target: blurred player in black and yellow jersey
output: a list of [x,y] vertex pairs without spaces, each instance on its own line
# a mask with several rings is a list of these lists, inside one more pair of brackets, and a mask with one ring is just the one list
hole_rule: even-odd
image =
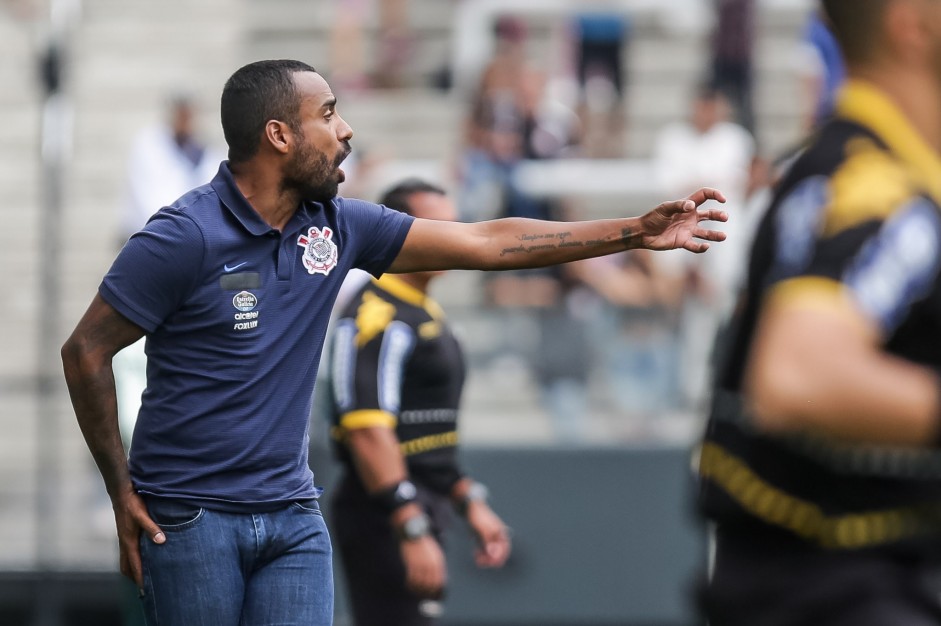
[[[433,624],[440,611],[439,600],[446,584],[446,567],[440,542],[454,505],[478,540],[477,564],[482,567],[501,567],[511,552],[506,526],[486,503],[486,489],[463,474],[456,459],[458,438],[457,419],[465,372],[461,349],[439,305],[427,295],[427,287],[440,271],[383,276],[364,285],[341,311],[336,321],[331,353],[331,387],[333,403],[333,435],[344,472],[333,498],[333,532],[346,573],[354,617],[358,626],[408,626]],[[380,203],[422,219],[455,220],[457,210],[439,187],[411,179],[387,191]]]
[[941,623],[941,383],[941,211],[941,0],[826,0],[822,2],[849,66],[850,79],[840,98],[835,119],[820,130],[780,182],[752,249],[749,280],[738,310],[725,364],[719,371],[711,417],[699,455],[700,503],[715,529],[714,560],[702,600],[710,625],[918,626]]

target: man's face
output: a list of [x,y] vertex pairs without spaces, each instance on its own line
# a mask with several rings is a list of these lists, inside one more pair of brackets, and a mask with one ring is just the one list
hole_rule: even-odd
[[340,165],[350,152],[349,140],[352,136],[352,129],[335,111],[336,100],[325,80],[318,74],[311,72],[299,72],[294,75],[295,85],[300,98],[299,125],[294,131],[295,145],[284,171],[282,187],[298,191],[302,198],[324,203],[337,195],[339,185],[346,177]]
[[457,221],[457,211],[455,206],[451,199],[445,195],[432,192],[415,192],[409,196],[408,202],[412,215],[417,218],[441,221]]

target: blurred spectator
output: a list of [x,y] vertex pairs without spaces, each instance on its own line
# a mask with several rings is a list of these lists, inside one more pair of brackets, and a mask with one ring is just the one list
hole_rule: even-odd
[[755,0],[715,0],[716,22],[712,40],[712,82],[728,99],[734,108],[736,120],[749,131],[754,131],[754,117],[752,99],[752,62],[755,34]]
[[820,125],[833,114],[836,100],[836,93],[846,78],[846,68],[837,42],[828,25],[822,11],[816,10],[811,13],[805,26],[800,45],[797,65],[802,81],[805,100],[803,128],[808,131]]
[[497,216],[481,212],[482,207],[500,207],[509,178],[509,166],[520,157],[518,98],[518,87],[523,81],[524,74],[532,70],[526,60],[526,27],[523,21],[510,17],[501,17],[494,26],[495,48],[494,54],[482,72],[472,97],[469,114],[465,124],[459,176],[461,187],[458,202],[460,218],[464,221],[476,221]]
[[[339,92],[369,88],[400,88],[408,84],[407,68],[412,55],[412,37],[408,21],[408,0],[339,0],[336,4],[336,9],[331,36],[331,67],[335,88]],[[378,26],[374,42],[374,62],[368,62],[366,26],[374,10],[378,15]]]
[[369,14],[370,0],[337,0],[334,18],[330,36],[331,53],[330,58],[332,81],[339,93],[363,89],[369,85],[365,56],[365,23]]
[[578,13],[572,18],[575,47],[575,67],[580,96],[579,113],[586,130],[585,152],[588,156],[609,157],[619,156],[623,153],[625,118],[623,106],[625,81],[624,52],[630,34],[630,23],[628,17],[621,12],[609,11],[600,5],[597,10],[585,10]]
[[208,147],[198,136],[196,104],[189,96],[181,95],[170,99],[165,121],[158,125],[146,128],[139,132],[133,141],[126,171],[126,200],[121,215],[121,244],[144,225],[153,213],[172,202],[193,187],[209,182],[225,157],[222,153]]
[[680,294],[677,282],[664,275],[648,251],[634,250],[596,262],[592,259],[572,264],[567,268],[580,285],[572,290],[569,300],[574,310],[573,317],[583,319],[594,362],[605,383],[606,395],[617,410],[631,416],[647,418],[675,408],[676,384],[676,348],[670,338],[675,331]]
[[755,148],[752,136],[744,127],[730,121],[729,105],[723,94],[710,85],[701,85],[694,96],[690,120],[667,125],[660,133],[655,144],[654,169],[660,191],[670,193],[695,185],[711,186],[723,190],[727,199],[725,207],[730,216],[727,226],[728,239],[725,244],[700,257],[685,258],[671,253],[658,256],[655,262],[680,285],[683,296],[680,324],[680,355],[682,394],[688,407],[698,407],[702,404],[708,380],[709,354],[717,328],[733,307],[743,258],[748,244],[747,237],[738,236],[738,229],[748,222],[744,218],[745,197]]
[[554,158],[570,153],[578,143],[579,129],[577,116],[561,102],[550,97],[547,92],[545,74],[528,63],[526,55],[527,24],[518,18],[503,16],[495,24],[496,51],[482,73],[473,100],[465,131],[460,177],[461,187],[460,210],[464,221],[476,221],[496,216],[481,213],[481,207],[502,207],[502,216],[545,218],[551,211],[548,201],[533,198],[515,185],[513,171],[520,160]]

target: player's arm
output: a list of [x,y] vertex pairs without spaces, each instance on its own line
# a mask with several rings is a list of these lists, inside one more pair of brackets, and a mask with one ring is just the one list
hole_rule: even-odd
[[392,428],[379,426],[349,431],[346,441],[358,473],[369,494],[390,510],[390,522],[400,540],[400,548],[406,569],[406,583],[413,592],[422,597],[439,597],[446,583],[446,571],[444,554],[436,540],[428,533],[415,537],[406,537],[406,526],[415,520],[426,519],[423,509],[414,499],[414,494],[405,490],[414,488],[408,481],[406,466],[399,448],[399,442]]
[[[390,523],[398,530],[407,519],[424,514],[420,505],[413,501],[414,493],[397,494],[396,491],[402,483],[409,481],[405,461],[400,449],[400,443],[394,431],[387,426],[374,426],[347,430],[345,441],[353,459],[356,471],[368,493],[377,500],[385,502],[390,510]],[[403,504],[396,503],[396,499],[409,501]]]
[[138,539],[141,528],[158,544],[165,540],[159,528],[149,517],[142,501],[133,489],[118,425],[116,393],[112,368],[112,358],[117,352],[141,338],[144,333],[142,329],[125,318],[97,294],[93,301],[73,332],[61,349],[64,372],[74,410],[81,430],[105,483],[106,488],[114,506],[121,550],[121,572],[142,586],[142,580]]
[[698,209],[707,200],[726,201],[718,190],[703,188],[684,199],[664,203],[641,217],[573,222],[558,222],[513,218],[471,223],[448,222],[416,219],[412,225],[400,252],[387,271],[395,273],[432,270],[460,269],[501,270],[544,266],[605,255],[636,248],[659,250],[682,248],[699,254],[709,248],[708,241],[724,241],[725,233],[701,227],[700,221],[727,221],[726,213],[717,209]]
[[[338,423],[355,469],[368,494],[389,514],[389,520],[400,542],[400,549],[405,566],[407,586],[419,596],[435,598],[440,596],[446,582],[446,570],[443,550],[431,535],[426,513],[415,499],[417,492],[408,479],[407,467],[394,428],[397,421],[397,403],[381,399],[379,389],[380,371],[392,376],[392,370],[398,371],[397,380],[404,380],[403,371],[409,353],[403,350],[382,351],[382,344],[394,332],[405,332],[402,327],[380,333],[358,346],[357,335],[344,332],[344,325],[352,322],[348,320],[338,323],[338,338],[333,351],[333,358],[346,363],[346,369],[335,364],[333,381],[336,397],[355,398],[354,402],[342,407]],[[424,521],[424,531],[416,534],[412,531]],[[355,358],[347,360],[343,355],[355,351]]]
[[938,441],[941,412],[939,378],[932,370],[892,356],[881,349],[880,331],[876,324],[859,310],[837,283],[819,279],[818,290],[804,290],[800,296],[788,292],[796,283],[780,285],[766,304],[757,329],[746,381],[746,388],[757,423],[770,431],[810,431],[842,439],[889,444],[930,444]]

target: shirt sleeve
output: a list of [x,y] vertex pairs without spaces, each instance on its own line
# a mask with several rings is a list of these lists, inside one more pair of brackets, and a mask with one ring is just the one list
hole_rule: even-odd
[[[926,198],[915,197],[907,200],[897,209],[884,218],[873,218],[819,238],[808,259],[806,267],[775,288],[780,292],[785,291],[795,297],[819,297],[826,292],[842,298],[848,296],[858,310],[878,325],[885,337],[898,328],[913,307],[927,296],[936,284],[941,266],[941,217],[936,206]],[[821,279],[833,285],[832,290],[822,286]]]
[[405,240],[414,218],[403,213],[386,207],[359,200],[341,198],[341,212],[355,233],[358,244],[354,267],[364,270],[377,277],[381,276],[396,258]]
[[906,318],[910,309],[926,297],[936,283],[941,262],[941,218],[935,205],[925,198],[916,198],[892,215],[858,248],[841,273],[841,281],[850,291],[854,300],[867,316],[877,321],[886,334],[893,332]]
[[204,239],[199,227],[187,216],[177,209],[163,209],[154,216],[143,229],[131,237],[120,252],[99,287],[100,296],[121,314],[149,333],[153,332],[174,312],[180,308],[197,283],[204,256]]
[[415,344],[415,334],[408,325],[400,321],[377,319],[378,311],[371,315],[361,309],[357,319],[347,318],[338,321],[332,354],[331,377],[338,416],[338,426],[347,430],[380,426],[392,428],[396,426],[401,408],[401,390],[407,363]]

